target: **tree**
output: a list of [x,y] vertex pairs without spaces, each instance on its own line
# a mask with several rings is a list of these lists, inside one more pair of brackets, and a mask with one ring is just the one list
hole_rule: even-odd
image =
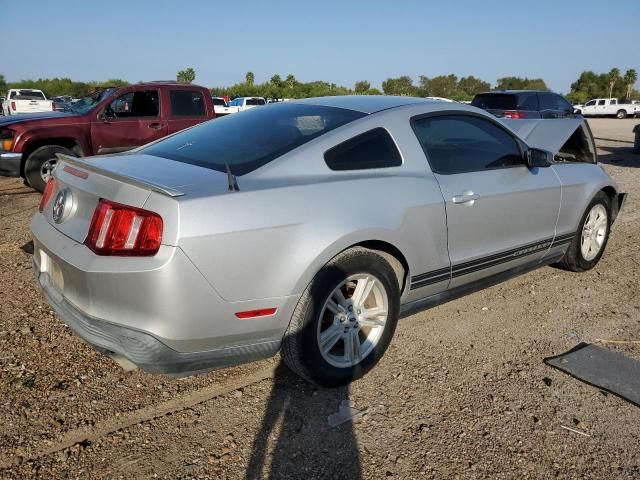
[[549,90],[544,80],[540,78],[531,78],[533,79],[517,77],[505,77],[497,79],[496,90],[510,90],[514,89],[519,90],[541,90],[545,91]]
[[[457,76],[453,74],[444,75],[433,77],[426,82],[426,92],[428,96],[450,98],[454,96],[458,88],[458,80]],[[422,84],[422,77],[421,82]]]
[[270,81],[271,85],[278,87],[281,87],[282,85],[282,80],[280,75],[279,74],[275,74],[271,77]]
[[5,94],[7,89],[7,84],[4,75],[0,74],[0,94]]
[[607,75],[607,77],[609,88],[609,98],[613,97],[612,96],[614,87],[616,84],[620,79],[620,70],[617,68],[612,68]]
[[292,74],[288,74],[284,82],[284,85],[289,89],[293,89],[296,85],[298,83],[294,75]]
[[191,83],[195,80],[196,76],[194,69],[190,67],[189,66],[186,70],[182,70],[177,73],[177,81],[181,83]]
[[488,91],[491,87],[490,83],[481,80],[471,75],[471,76],[461,78],[458,85],[459,90],[465,93],[468,97],[472,97],[479,93]]
[[255,78],[255,76],[253,72],[250,71],[246,73],[245,78],[246,84],[250,86],[253,86]]
[[[633,87],[638,79],[637,73],[635,69],[628,69],[625,73],[623,80],[626,87],[626,98],[628,99],[630,98]],[[0,85],[2,80],[0,75]]]
[[413,96],[418,94],[418,90],[413,84],[411,77],[405,75],[395,78],[389,78],[382,82],[382,87],[385,94],[390,95]]
[[363,80],[361,81],[357,81],[355,84],[354,89],[355,93],[360,94],[367,94],[371,88],[370,82],[366,81],[367,80]]

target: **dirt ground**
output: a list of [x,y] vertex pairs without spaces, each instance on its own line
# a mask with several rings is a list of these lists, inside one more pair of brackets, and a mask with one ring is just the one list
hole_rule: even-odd
[[[640,409],[545,365],[542,358],[562,353],[581,341],[640,340],[640,155],[631,154],[630,143],[599,141],[600,156],[607,170],[629,194],[627,205],[616,223],[606,253],[597,268],[581,275],[547,267],[402,320],[388,353],[371,373],[346,389],[317,389],[291,374],[278,358],[182,380],[122,370],[111,360],[93,351],[56,318],[33,285],[30,255],[21,248],[30,240],[28,224],[40,198],[17,179],[0,179],[0,478],[305,478],[347,479],[412,478],[640,478]],[[331,428],[326,420],[347,398],[363,413],[354,421]],[[603,343],[606,347],[640,359],[640,344]],[[608,126],[616,120],[592,121],[595,136],[601,138],[599,124]],[[625,132],[614,140],[630,140]]]

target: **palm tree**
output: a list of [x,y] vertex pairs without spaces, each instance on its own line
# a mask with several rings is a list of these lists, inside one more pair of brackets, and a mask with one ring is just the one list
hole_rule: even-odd
[[607,74],[607,78],[609,83],[609,98],[611,98],[613,89],[616,83],[620,78],[620,71],[618,68],[614,68],[610,70],[611,71]]
[[628,69],[625,74],[623,79],[626,86],[626,97],[628,100],[631,96],[631,92],[633,87],[638,79],[637,73],[635,69]]
[[254,82],[255,78],[255,76],[253,72],[250,71],[246,73],[245,78],[247,85],[252,86]]

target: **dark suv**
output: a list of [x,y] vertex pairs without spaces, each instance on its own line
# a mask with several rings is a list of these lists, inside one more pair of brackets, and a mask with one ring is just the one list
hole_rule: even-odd
[[575,116],[573,106],[559,94],[544,91],[522,90],[502,90],[477,94],[471,104],[487,111],[498,117],[517,119],[536,118],[562,118]]

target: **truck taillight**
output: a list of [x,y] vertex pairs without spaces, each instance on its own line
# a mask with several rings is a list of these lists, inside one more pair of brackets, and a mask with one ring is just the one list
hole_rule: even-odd
[[52,176],[48,181],[45,187],[41,200],[39,207],[39,212],[43,212],[44,209],[50,200],[55,190],[55,180]]
[[16,111],[16,105],[15,101],[11,101],[11,107],[13,111]]
[[51,105],[51,110],[54,111],[56,110],[55,106],[55,102],[52,102]]
[[163,225],[162,218],[156,213],[101,199],[95,210],[85,244],[96,254],[107,256],[154,256],[158,251],[161,244]]
[[515,119],[522,119],[526,118],[526,116],[523,112],[517,111],[505,111],[503,114],[504,118]]

